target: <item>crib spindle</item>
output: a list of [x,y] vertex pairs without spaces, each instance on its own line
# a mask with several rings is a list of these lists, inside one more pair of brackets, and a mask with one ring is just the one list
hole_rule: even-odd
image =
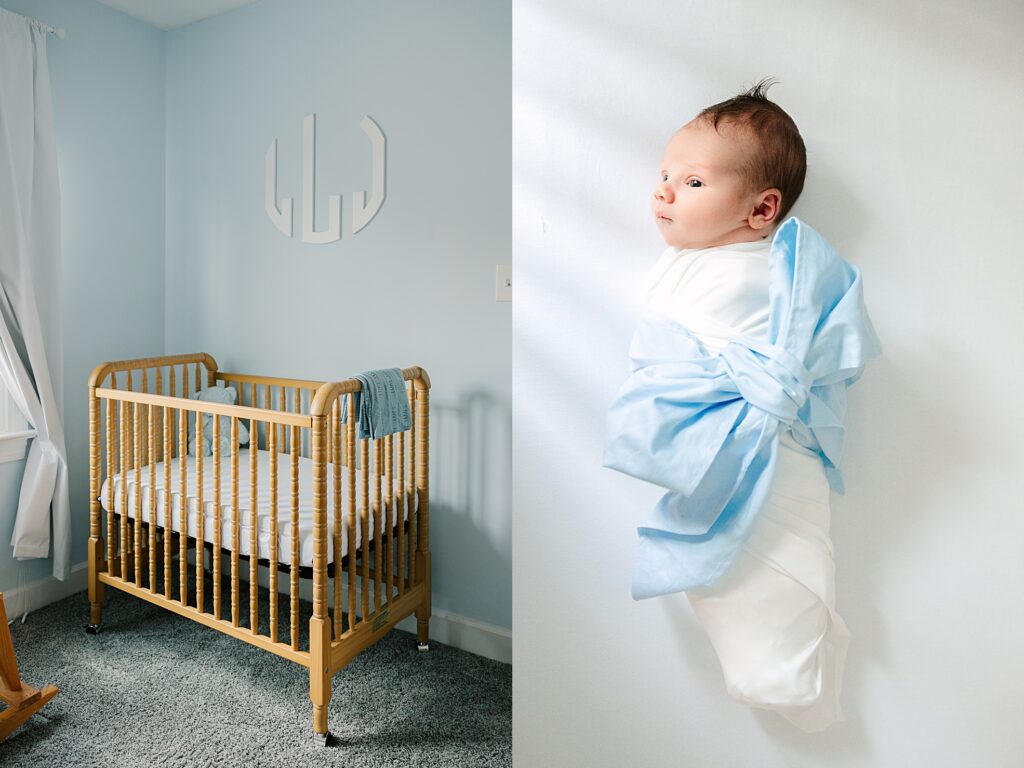
[[333,525],[334,601],[333,623],[335,640],[342,634],[342,554],[341,549],[342,539],[341,516],[342,501],[341,496],[341,447],[339,402],[337,398],[332,405],[330,423],[330,444],[332,448],[333,514]]
[[349,396],[347,404],[348,412],[345,429],[345,453],[347,460],[348,493],[347,498],[348,599],[348,625],[349,631],[354,630],[356,611],[356,472],[355,447],[355,423],[354,398]]
[[231,463],[232,485],[232,546],[231,563],[232,625],[238,628],[240,619],[239,576],[239,550],[240,542],[239,519],[239,474],[238,451],[238,424],[237,417],[231,416]]
[[382,600],[383,578],[382,564],[384,544],[384,528],[383,521],[385,514],[381,483],[382,467],[382,438],[373,440],[373,487],[374,501],[373,505],[374,551],[374,611],[379,612],[382,608]]
[[[279,448],[280,452],[287,452],[288,427],[280,423]],[[287,402],[286,387],[282,385],[279,388],[279,410],[283,413],[287,411]]]
[[417,527],[416,582],[424,585],[424,598],[416,610],[417,626],[417,639],[421,645],[427,643],[429,634],[429,620],[431,613],[431,565],[429,549],[429,480],[428,473],[429,451],[429,390],[416,381],[414,387],[417,410],[415,417],[417,423],[415,451],[421,457],[416,474],[416,505]]
[[[177,397],[176,378],[176,365],[169,365],[169,393],[171,397]],[[176,457],[177,453],[176,448],[176,442],[172,436],[171,444],[172,458]]]
[[130,407],[130,402],[122,401],[119,411],[121,435],[120,445],[121,449],[121,503],[122,503],[119,540],[120,552],[119,574],[121,578],[127,580],[129,575],[127,562],[130,542],[128,534],[128,515],[130,502],[128,485],[129,457],[129,440],[128,415]]
[[361,561],[361,599],[362,617],[365,622],[369,614],[369,553],[368,548],[370,544],[369,521],[369,442],[368,438],[361,438],[360,443],[360,453],[361,465],[360,469],[361,489],[361,506],[360,510],[361,532],[361,539],[363,554]]
[[[141,440],[138,451],[142,454],[142,464],[145,465],[150,461],[146,451],[146,447],[148,444],[148,438],[146,429],[147,425],[147,419],[143,417],[141,433]],[[148,393],[148,371],[144,369],[140,371],[140,391],[143,395]],[[148,411],[148,405],[143,407]],[[136,481],[140,482],[139,477]]]
[[156,422],[153,406],[147,406],[149,470],[149,529],[147,559],[150,592],[156,594],[156,511],[157,501],[156,478]]
[[[116,539],[115,490],[114,475],[121,472],[118,466],[119,449],[115,424],[115,412],[117,408],[117,402],[112,400],[106,400],[107,432],[107,478],[108,496],[107,529],[107,571],[112,575],[117,542]],[[111,388],[115,388],[116,377],[111,375]]]
[[[187,529],[188,511],[187,455],[187,424],[188,412],[183,408],[178,410],[179,418],[178,452],[179,460],[179,513],[180,517],[179,534],[179,597],[182,606],[188,606],[187,573],[187,547],[188,533]],[[183,387],[187,380],[183,377]]]
[[[258,452],[257,448],[258,422],[254,419],[250,419],[249,432],[250,486],[250,547],[249,564],[250,614],[249,621],[252,634],[258,634]],[[255,399],[255,385],[252,386],[252,394]]]
[[290,617],[291,645],[293,650],[298,650],[299,592],[300,547],[299,536],[299,447],[300,435],[298,426],[292,426],[290,440],[291,456],[291,529],[290,590]]
[[[157,419],[155,423],[155,428],[157,432],[156,436],[155,445],[157,453],[161,455],[156,456],[156,460],[167,459],[162,454],[163,439],[162,438],[162,419]],[[162,367],[158,366],[155,370],[155,394],[162,395],[164,394],[162,386]]]
[[222,461],[220,448],[221,440],[221,417],[215,415],[212,426],[214,486],[214,508],[215,512],[213,558],[212,566],[213,574],[213,596],[214,616],[219,620],[222,616],[222,586],[221,582],[223,534],[222,525]]
[[[196,412],[195,456],[196,462],[197,492],[196,490],[197,505],[195,544],[196,548],[195,563],[195,576],[196,580],[195,589],[197,610],[202,613],[205,607],[204,571],[205,555],[205,513],[204,490],[204,414]],[[200,391],[198,368],[197,364],[196,369],[197,392]]]
[[171,485],[172,472],[171,459],[172,409],[164,407],[163,411],[164,471],[164,510],[163,523],[164,583],[164,595],[167,600],[171,600],[172,590],[172,572],[171,567],[172,561],[173,527],[171,521],[172,514]]
[[[303,438],[302,431],[297,427],[293,427],[292,440],[298,443],[298,454],[301,458],[303,454]],[[293,409],[295,414],[301,414],[301,390],[297,385],[294,389]]]
[[278,473],[277,424],[268,424],[268,444],[270,484],[270,554],[269,577],[269,600],[270,638],[272,642],[278,642],[278,561],[279,557],[278,518]]
[[409,506],[409,548],[406,553],[409,557],[409,580],[411,585],[419,584],[419,579],[416,578],[416,565],[415,556],[417,539],[416,534],[417,503],[416,496],[416,391],[415,387],[409,387],[409,411],[412,422],[409,428],[409,484],[406,489],[406,494]]
[[[131,414],[135,411],[130,411],[129,415],[127,431],[128,451],[129,461],[128,468],[130,469],[134,463],[134,453],[135,445],[133,439],[133,420]],[[133,371],[128,371],[126,377],[126,387],[127,391],[134,391],[134,380]],[[126,498],[125,502],[127,511],[129,508],[128,501]],[[129,540],[129,552],[130,548],[131,540]]]
[[198,362],[194,363],[195,381],[195,393],[202,391],[201,370],[202,366]]
[[[328,421],[323,415],[312,419],[312,427],[310,437],[310,450],[312,462],[313,545],[312,549],[313,601],[310,644],[311,655],[315,653],[314,640],[330,639],[330,627],[327,621],[326,557],[327,543],[327,500],[326,461],[328,437],[326,433]],[[319,624],[323,635],[317,635],[313,627]],[[321,653],[326,650],[321,643]]]
[[395,554],[394,531],[395,502],[393,480],[394,448],[393,435],[387,435],[385,439],[385,492],[384,501],[386,513],[385,518],[387,548],[386,583],[386,601],[390,602],[392,598],[394,585],[394,574]]
[[398,584],[398,597],[402,596],[405,591],[405,521],[406,517],[405,506],[404,479],[405,431],[396,434],[397,441],[396,470],[395,506],[397,525],[397,558],[396,565]]
[[142,546],[142,514],[141,503],[142,497],[141,466],[142,441],[141,434],[141,410],[143,406],[139,403],[134,403],[132,408],[134,428],[133,455],[134,465],[134,490],[133,494],[134,504],[133,528],[134,534],[134,551],[132,557],[132,573],[136,586],[142,588],[142,565],[140,561]]

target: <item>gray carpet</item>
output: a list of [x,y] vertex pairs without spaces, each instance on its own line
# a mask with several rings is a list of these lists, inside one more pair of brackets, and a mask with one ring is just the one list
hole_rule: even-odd
[[327,748],[314,745],[307,669],[113,589],[107,591],[102,630],[96,637],[83,632],[89,610],[84,592],[31,613],[24,625],[17,618],[11,628],[22,678],[37,687],[52,683],[61,689],[56,697],[0,746],[0,766],[308,766],[343,765],[349,768],[511,766],[511,666],[432,642],[430,652],[419,653],[413,635],[396,629],[335,676],[328,717],[332,739]]

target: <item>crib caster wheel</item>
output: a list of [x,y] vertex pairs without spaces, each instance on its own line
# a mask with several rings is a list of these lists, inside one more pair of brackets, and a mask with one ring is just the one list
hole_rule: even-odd
[[422,652],[426,652],[430,650],[429,642],[418,642],[417,647],[418,651]]
[[100,625],[96,624],[88,624],[85,628],[86,633],[90,635],[98,635],[100,632]]
[[313,736],[315,744],[319,747],[326,747],[330,736],[329,732],[321,734],[314,731]]

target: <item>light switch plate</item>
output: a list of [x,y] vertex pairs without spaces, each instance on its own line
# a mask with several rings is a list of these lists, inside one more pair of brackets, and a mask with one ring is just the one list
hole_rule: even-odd
[[496,266],[495,293],[495,300],[500,302],[503,301],[512,301],[512,264],[500,264]]

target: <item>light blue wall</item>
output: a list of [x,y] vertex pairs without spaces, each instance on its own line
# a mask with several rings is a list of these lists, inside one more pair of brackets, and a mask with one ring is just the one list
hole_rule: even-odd
[[[435,607],[505,627],[511,627],[511,304],[494,302],[494,265],[510,262],[511,192],[511,4],[458,0],[426,4],[266,0],[167,34],[167,351],[208,350],[225,369],[306,378],[342,378],[366,369],[419,364],[432,376],[431,547],[433,551]],[[278,194],[295,198],[295,231],[301,234],[301,160],[303,116],[317,114],[318,227],[322,228],[329,194],[342,194],[342,240],[328,245],[313,245],[281,235],[264,213],[264,155],[272,139],[278,138]],[[388,138],[386,202],[374,220],[356,235],[350,232],[352,191],[370,188],[370,143],[358,126],[364,113],[373,116]]]
[[[101,360],[151,354],[162,347],[164,332],[164,57],[162,32],[96,3],[79,0],[0,0],[1,7],[66,29],[66,39],[48,38],[48,53],[55,117],[62,206],[62,307],[64,416],[70,473],[73,532],[72,563],[84,561],[88,532],[86,380],[90,371]],[[52,560],[13,561],[9,544],[24,462],[0,465],[0,591],[47,576],[52,570]]]
[[[435,608],[504,627],[511,627],[511,304],[494,302],[494,265],[511,262],[511,4],[456,0],[429,4],[267,0],[166,34],[92,2],[0,0],[0,5],[67,29],[68,37],[49,43],[63,192],[65,399],[75,537],[73,561],[84,561],[87,530],[85,377],[102,360],[202,349],[213,354],[224,369],[307,378],[338,378],[377,367],[423,365],[432,377],[431,547],[434,565]],[[314,111],[318,120],[318,222],[326,215],[327,194],[343,194],[343,239],[331,245],[308,245],[280,234],[263,213],[264,153],[271,140],[279,139],[279,195],[295,197],[296,232],[301,232],[301,119]],[[349,229],[353,191],[370,188],[370,143],[358,126],[364,113],[373,116],[388,137],[388,199],[374,221],[354,236]],[[47,575],[50,562],[14,564],[0,545],[0,589]],[[16,499],[21,467],[0,467],[0,502]],[[0,543],[13,523],[0,517]]]

